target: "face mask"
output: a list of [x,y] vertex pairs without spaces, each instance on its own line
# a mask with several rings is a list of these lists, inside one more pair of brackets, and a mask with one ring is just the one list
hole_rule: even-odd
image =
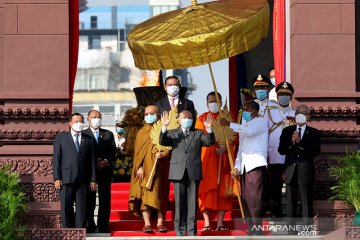
[[242,117],[245,121],[250,121],[252,118],[251,113],[252,115],[252,112],[244,111],[243,110]]
[[270,82],[271,80],[272,85],[276,86],[276,81],[275,77],[271,78],[270,77]]
[[146,115],[144,119],[146,123],[150,124],[155,122],[157,121],[157,117],[156,114],[148,114],[150,115]]
[[72,124],[72,129],[76,132],[81,132],[83,130],[84,124],[80,122],[79,122]]
[[185,118],[187,119],[181,119],[181,127],[185,129],[189,129],[192,125],[193,121],[192,119]]
[[291,98],[290,96],[278,96],[279,104],[282,106],[288,106],[290,102]]
[[303,114],[297,114],[296,117],[296,123],[298,124],[302,124],[306,123],[307,120],[305,115]]
[[116,131],[118,134],[124,134],[125,132],[124,128],[118,127],[117,126]]
[[100,118],[92,118],[94,119],[90,119],[91,125],[94,129],[98,129],[101,125],[102,121]]
[[177,86],[168,86],[167,89],[167,94],[172,97],[176,97],[174,96],[178,95],[179,91],[179,87]]
[[261,101],[265,99],[266,97],[267,99],[268,94],[267,90],[258,90],[257,89],[256,94],[257,99]]
[[218,106],[216,102],[212,102],[214,103],[208,103],[208,107],[210,112],[214,113],[218,113],[219,111]]

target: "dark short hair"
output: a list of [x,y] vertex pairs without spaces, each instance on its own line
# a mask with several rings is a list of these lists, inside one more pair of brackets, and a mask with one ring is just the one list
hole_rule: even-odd
[[[210,96],[215,96],[215,91],[208,93],[206,99],[207,102],[209,97]],[[222,101],[222,97],[220,93],[218,93],[218,95],[221,101]]]
[[72,121],[72,118],[75,116],[81,116],[84,121],[84,118],[82,114],[75,112],[76,113],[72,113],[70,117],[70,121]]
[[101,114],[100,111],[96,110],[97,109],[93,109],[89,111],[87,115],[88,116],[93,112],[98,112],[100,115],[101,118]]
[[167,80],[172,79],[176,79],[179,83],[180,85],[180,81],[178,77],[173,75],[171,76],[166,77],[164,83],[165,81],[165,86],[167,84]]
[[258,103],[256,101],[252,100],[250,101],[248,101],[243,104],[243,107],[247,105],[250,105],[251,108],[257,111],[259,111],[260,107]]

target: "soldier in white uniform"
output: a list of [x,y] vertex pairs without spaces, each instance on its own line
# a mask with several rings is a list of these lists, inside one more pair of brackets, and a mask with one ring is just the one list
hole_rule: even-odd
[[[252,228],[253,224],[258,226],[261,225],[264,214],[265,193],[266,173],[268,146],[268,130],[267,123],[264,118],[258,116],[259,106],[255,101],[245,102],[243,107],[242,124],[230,123],[224,117],[220,121],[223,126],[229,126],[234,131],[239,133],[239,147],[235,163],[235,167],[232,173],[233,178],[241,175],[242,189],[242,197],[244,204],[244,210],[246,217],[250,219],[249,226],[249,230],[255,230]],[[253,234],[261,233],[262,232],[249,232]]]
[[260,108],[259,112],[259,116],[265,118],[266,122],[267,120],[268,122],[267,109],[275,107],[279,106],[278,105],[275,101],[270,101],[269,98],[269,91],[271,86],[271,82],[270,81],[266,76],[262,75],[259,75],[254,79],[253,86],[256,95],[256,99],[255,101],[259,104]]
[[279,154],[278,149],[280,140],[280,136],[283,128],[290,126],[295,124],[295,112],[290,106],[290,101],[292,100],[294,89],[291,84],[286,82],[283,82],[277,85],[276,90],[278,101],[278,107],[267,108],[268,124],[269,131],[268,158],[268,178],[269,176],[268,187],[269,187],[268,191],[270,199],[271,215],[273,217],[282,217],[281,198],[282,194],[283,178],[284,170],[285,156]]

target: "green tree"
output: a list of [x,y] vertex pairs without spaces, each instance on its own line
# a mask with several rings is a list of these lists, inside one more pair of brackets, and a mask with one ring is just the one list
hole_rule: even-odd
[[0,167],[0,239],[5,240],[24,239],[25,235],[26,228],[20,221],[20,214],[25,213],[28,209],[28,208],[25,202],[25,194],[22,190],[20,184],[20,175],[16,172],[11,172],[9,167]]
[[356,211],[360,211],[360,151],[356,151],[358,152],[348,153],[344,156],[338,159],[338,164],[331,167],[329,169],[330,176],[335,177],[338,182],[331,188],[334,194],[331,198],[331,200],[343,200],[349,205],[354,207]]

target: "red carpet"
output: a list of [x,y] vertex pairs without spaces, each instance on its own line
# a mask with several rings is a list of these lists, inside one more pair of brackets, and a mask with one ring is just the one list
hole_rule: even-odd
[[[160,233],[156,231],[151,234],[141,232],[144,224],[142,219],[131,215],[128,211],[128,205],[129,183],[113,183],[111,191],[111,209],[110,222],[111,236],[175,236],[174,225],[173,221],[174,217],[174,204],[173,189],[171,184],[169,197],[170,201],[169,208],[166,214],[166,220],[164,224],[169,231],[166,233]],[[216,220],[211,220],[211,227],[214,231],[202,232],[201,230],[204,226],[202,214],[198,213],[198,219],[197,223],[198,233],[199,236],[241,236],[247,234],[247,224],[243,223],[237,200],[238,199],[234,197],[233,210],[225,214],[224,221],[224,225],[232,231],[222,231],[224,232],[215,231],[216,227]],[[156,220],[152,224],[154,231],[156,228]],[[268,235],[271,233],[266,233],[264,234]]]

